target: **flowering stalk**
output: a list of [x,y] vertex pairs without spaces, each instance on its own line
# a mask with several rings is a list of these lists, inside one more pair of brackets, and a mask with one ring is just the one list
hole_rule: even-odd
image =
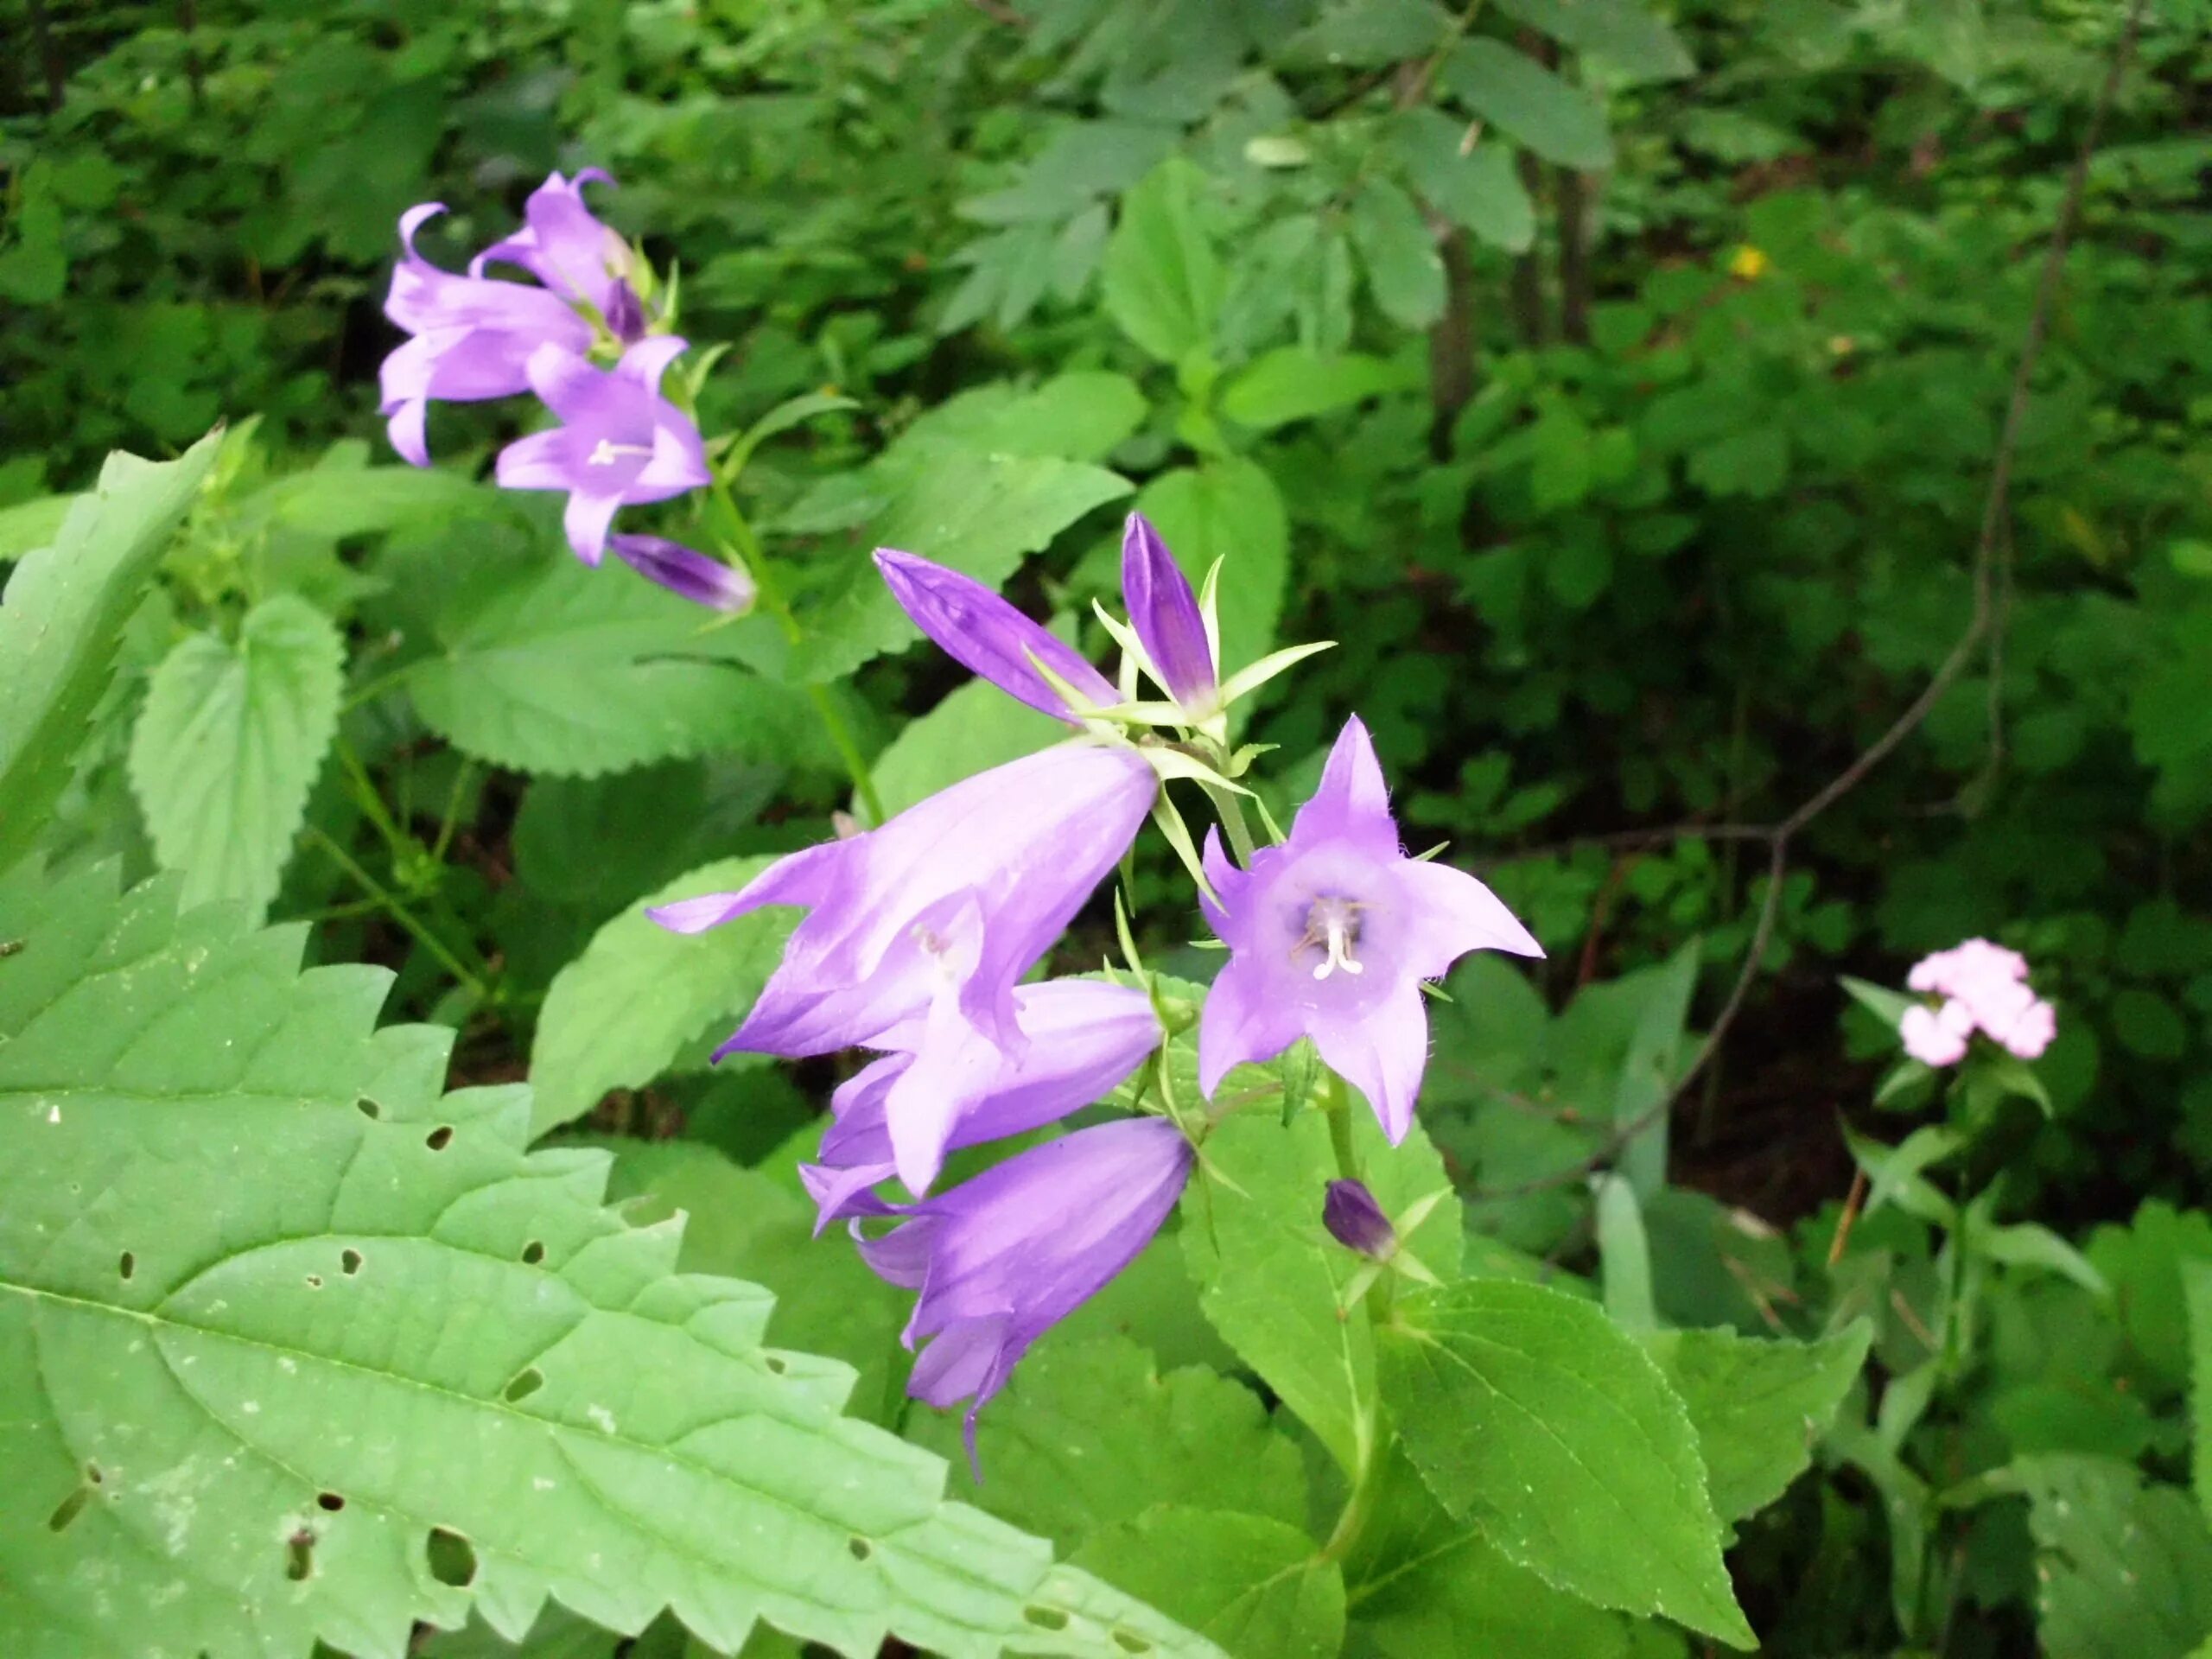
[[[1387,1460],[1379,1397],[1372,1394],[1360,1402],[1357,1435],[1357,1466],[1353,1471],[1352,1490],[1321,1553],[1323,1560],[1342,1560],[1357,1543],[1378,1502]],[[1363,1179],[1353,1137],[1348,1088],[1344,1078],[1332,1070],[1324,1069],[1320,1084],[1322,1108],[1327,1118],[1340,1180],[1358,1183]],[[1390,1290],[1388,1273],[1377,1276],[1363,1301],[1372,1338],[1378,1342],[1390,1312]]]

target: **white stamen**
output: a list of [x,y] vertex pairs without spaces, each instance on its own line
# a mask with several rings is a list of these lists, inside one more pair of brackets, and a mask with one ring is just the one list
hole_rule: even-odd
[[629,456],[650,456],[652,452],[650,447],[632,444],[619,444],[601,438],[588,459],[588,464],[593,466],[612,466],[620,458]]
[[1363,965],[1353,957],[1351,949],[1359,938],[1356,913],[1364,907],[1357,902],[1333,896],[1318,897],[1309,908],[1306,930],[1293,949],[1293,957],[1311,944],[1325,950],[1325,959],[1314,967],[1312,976],[1316,982],[1325,982],[1338,970],[1355,977],[1363,973]]

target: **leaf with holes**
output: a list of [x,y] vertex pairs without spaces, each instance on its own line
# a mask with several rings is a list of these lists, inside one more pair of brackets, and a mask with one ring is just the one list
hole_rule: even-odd
[[747,1283],[677,1272],[680,1223],[633,1228],[600,1201],[608,1160],[589,1148],[527,1153],[528,1100],[513,1086],[439,1093],[453,1033],[374,1026],[389,976],[353,965],[299,971],[299,931],[247,931],[231,906],[177,912],[169,879],[122,896],[98,869],[51,882],[27,870],[0,882],[0,906],[25,943],[0,963],[0,1652],[95,1659],[213,1654],[296,1659],[319,1640],[364,1659],[401,1659],[418,1621],[456,1630],[474,1613],[517,1641],[550,1599],[611,1630],[635,1633],[666,1607],[715,1649],[735,1649],[759,1619],[852,1656],[874,1654],[888,1634],[943,1656],[1212,1654],[1211,1646],[1051,1555],[1050,1546],[944,1497],[944,1462],[840,1413],[854,1377],[844,1365],[763,1346],[772,1299]]
[[1602,1605],[1667,1617],[1741,1648],[1754,1645],[1721,1560],[1720,1535],[1690,1416],[1657,1366],[1594,1306],[1541,1285],[1478,1279],[1401,1301],[1378,1345],[1382,1389],[1410,1458],[1446,1510],[1473,1525],[1505,1555],[1551,1584]]
[[121,453],[109,457],[92,493],[74,498],[50,545],[27,556],[9,579],[0,612],[0,872],[26,853],[64,787],[96,705],[109,684],[123,626],[143,598],[161,556],[214,459],[220,438],[210,435],[175,462],[156,465]]
[[772,906],[696,936],[678,935],[658,925],[645,912],[652,906],[743,887],[772,861],[763,858],[719,861],[678,878],[659,892],[626,908],[603,925],[582,954],[556,975],[540,1014],[531,1054],[534,1135],[584,1115],[612,1089],[641,1087],[670,1069],[685,1050],[705,1036],[719,1037],[748,1009],[777,963],[798,913],[789,906]]
[[317,773],[335,734],[344,671],[344,642],[329,618],[297,595],[280,594],[257,606],[242,622],[235,642],[199,632],[181,640],[156,669],[130,743],[130,777],[162,866],[182,873],[184,903],[233,898],[258,917],[274,898]]

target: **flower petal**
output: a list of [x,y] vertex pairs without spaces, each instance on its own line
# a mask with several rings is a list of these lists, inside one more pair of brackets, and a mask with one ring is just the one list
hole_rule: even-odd
[[1409,965],[1421,978],[1441,977],[1461,955],[1484,948],[1539,959],[1546,954],[1535,938],[1486,885],[1463,871],[1436,862],[1405,860],[1395,869],[1407,923],[1407,953]]
[[1233,957],[1213,982],[1202,1009],[1199,1033],[1199,1080],[1202,1091],[1211,1097],[1230,1070],[1239,1065],[1265,1061],[1281,1053],[1302,1033],[1296,1010],[1270,993],[1263,976]]
[[987,587],[968,576],[910,553],[880,547],[874,559],[894,598],[922,632],[961,664],[1032,708],[1065,720],[1073,713],[1030,660],[1033,655],[1069,686],[1099,708],[1121,701],[1113,683],[1077,653]]
[[1311,840],[1340,836],[1387,847],[1394,853],[1400,848],[1396,828],[1389,812],[1388,789],[1369,734],[1356,715],[1348,719],[1331,752],[1316,792],[1297,813],[1290,838],[1291,846],[1300,847]]
[[1185,708],[1202,708],[1217,690],[1217,671],[1195,591],[1152,524],[1141,513],[1131,512],[1125,522],[1121,581],[1130,621],[1165,690]]
[[1364,1095],[1392,1144],[1402,1142],[1410,1126],[1427,1055],[1427,1018],[1420,991],[1410,984],[1349,1018],[1327,1008],[1309,1012],[1306,1023],[1323,1060]]

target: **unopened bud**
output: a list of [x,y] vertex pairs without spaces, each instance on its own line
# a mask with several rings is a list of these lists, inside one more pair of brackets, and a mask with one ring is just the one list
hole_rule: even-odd
[[1379,1261],[1389,1258],[1396,1249],[1397,1236],[1389,1218],[1364,1184],[1356,1179],[1338,1179],[1328,1184],[1323,1207],[1323,1223],[1332,1237],[1351,1250]]

